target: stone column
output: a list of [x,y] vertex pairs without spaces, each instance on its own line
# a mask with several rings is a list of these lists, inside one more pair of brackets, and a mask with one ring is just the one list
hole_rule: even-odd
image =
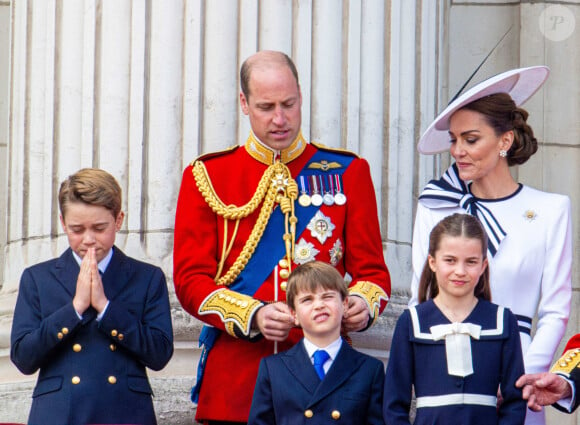
[[[172,361],[163,371],[151,374],[159,412],[166,418],[181,414],[182,418],[192,418],[194,406],[187,399],[197,359],[193,347],[198,324],[182,311],[175,297],[171,280],[174,211],[183,165],[183,140],[184,104],[191,110],[191,98],[183,95],[185,63],[186,44],[183,31],[192,29],[186,17],[197,16],[194,2],[189,2],[186,15],[184,1],[74,0],[41,0],[11,2],[11,46],[10,57],[11,75],[9,115],[9,148],[6,155],[8,186],[6,209],[7,233],[2,267],[4,272],[0,297],[0,392],[14,399],[1,398],[2,403],[12,404],[9,411],[1,407],[0,420],[26,420],[35,376],[22,376],[9,361],[9,331],[20,275],[26,266],[58,256],[68,245],[61,229],[56,198],[60,181],[82,167],[99,167],[107,170],[119,180],[123,190],[123,210],[128,214],[115,244],[129,255],[162,266],[168,277],[176,336],[176,350]],[[190,160],[194,152],[186,154]]]

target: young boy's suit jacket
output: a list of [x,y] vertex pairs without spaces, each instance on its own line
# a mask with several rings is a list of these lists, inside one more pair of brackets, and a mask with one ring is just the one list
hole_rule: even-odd
[[128,257],[114,246],[113,256],[102,278],[104,288],[109,304],[101,321],[96,320],[97,312],[91,307],[79,318],[72,304],[79,272],[79,266],[69,248],[58,258],[32,266],[23,272],[13,322],[11,340],[11,359],[23,374],[31,374],[40,370],[33,396],[29,425],[68,425],[106,423],[156,424],[152,401],[152,392],[146,373],[146,367],[156,370],[162,369],[171,358],[173,351],[173,337],[167,286],[163,272],[157,267]]
[[384,425],[382,414],[382,401],[384,377],[384,367],[382,361],[354,350],[344,341],[331,367],[322,381],[318,377],[302,341],[287,351],[262,359],[257,380],[248,425],[267,424],[286,425],[331,423],[352,425],[361,424]]

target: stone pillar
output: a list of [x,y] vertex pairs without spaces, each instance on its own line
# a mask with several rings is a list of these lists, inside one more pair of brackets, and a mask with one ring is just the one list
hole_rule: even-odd
[[160,417],[174,423],[193,418],[194,407],[188,399],[198,355],[194,348],[200,325],[183,311],[175,298],[171,278],[174,210],[183,166],[183,122],[190,118],[183,116],[184,104],[190,109],[190,98],[183,96],[183,78],[185,57],[185,25],[191,32],[191,24],[185,22],[184,1],[74,0],[45,0],[39,1],[15,1],[10,4],[11,20],[2,19],[10,24],[11,36],[10,66],[11,74],[9,117],[9,150],[2,157],[9,166],[5,211],[7,227],[2,268],[4,272],[0,294],[0,420],[26,420],[35,376],[22,376],[9,361],[9,336],[12,314],[21,273],[29,265],[58,256],[68,245],[60,227],[56,198],[60,182],[81,167],[100,167],[112,173],[119,181],[123,190],[123,209],[128,215],[115,243],[129,255],[161,266],[168,276],[176,338],[175,356],[163,371],[150,374],[157,397],[155,401]]

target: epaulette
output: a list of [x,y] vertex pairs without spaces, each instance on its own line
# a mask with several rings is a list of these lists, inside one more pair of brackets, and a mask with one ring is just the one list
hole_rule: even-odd
[[324,151],[341,153],[346,155],[351,156],[358,158],[360,158],[361,157],[357,154],[351,151],[345,149],[339,148],[329,147],[320,143],[311,141],[310,144],[311,144],[317,148]]
[[580,363],[580,348],[574,348],[566,351],[555,363],[551,368],[550,372],[555,373],[562,374],[569,377],[571,373]]
[[230,153],[234,151],[240,147],[241,146],[237,144],[229,147],[223,150],[205,153],[192,160],[190,164],[191,165],[198,161],[203,161],[212,158],[224,155]]

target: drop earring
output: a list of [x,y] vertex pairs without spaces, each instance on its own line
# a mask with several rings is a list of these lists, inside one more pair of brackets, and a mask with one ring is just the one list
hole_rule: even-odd
[[502,150],[499,151],[499,156],[503,158],[507,157],[507,151],[502,149]]

